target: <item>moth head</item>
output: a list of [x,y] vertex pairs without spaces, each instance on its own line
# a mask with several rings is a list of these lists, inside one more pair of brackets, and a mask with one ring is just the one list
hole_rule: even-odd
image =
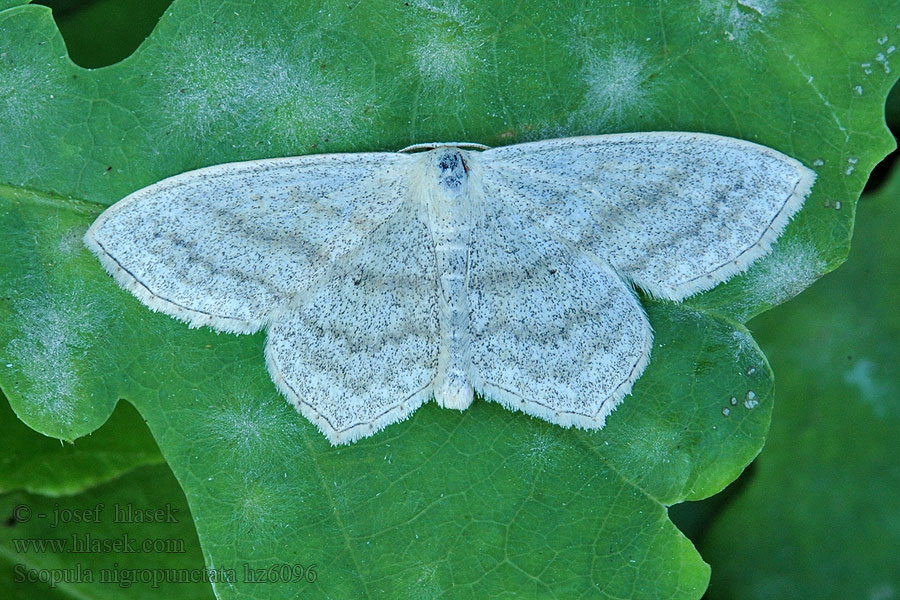
[[458,148],[445,145],[430,152],[433,167],[432,173],[439,188],[446,193],[455,194],[463,193],[469,178],[469,167],[467,163],[465,153]]

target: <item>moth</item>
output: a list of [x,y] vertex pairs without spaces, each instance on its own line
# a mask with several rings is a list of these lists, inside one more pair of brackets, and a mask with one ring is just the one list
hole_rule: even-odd
[[432,397],[441,407],[466,410],[477,392],[487,399],[565,427],[598,429],[643,372],[650,358],[653,333],[633,285],[653,296],[677,302],[729,279],[766,253],[808,196],[816,175],[797,160],[763,146],[736,139],[700,133],[650,132],[544,140],[489,149],[479,144],[436,143],[416,145],[399,152],[325,154],[221,164],[181,174],[136,191],[101,213],[83,240],[117,282],[149,307],[190,324],[233,334],[266,330],[265,359],[272,379],[282,394],[334,444],[350,443],[405,418]]

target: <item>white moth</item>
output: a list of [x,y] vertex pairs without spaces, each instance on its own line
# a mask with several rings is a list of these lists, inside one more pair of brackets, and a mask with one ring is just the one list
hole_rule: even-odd
[[419,153],[362,153],[315,155],[224,164],[184,173],[134,192],[105,211],[86,232],[85,242],[112,276],[150,308],[199,326],[241,334],[267,329],[266,362],[277,388],[335,444],[348,443],[404,419],[432,396],[443,408],[466,409],[477,391],[487,399],[560,425],[599,429],[648,364],[653,330],[630,284],[674,302],[723,282],[766,253],[809,193],[816,175],[796,160],[768,148],[737,139],[697,133],[655,132],[545,140],[491,149],[475,144],[432,144],[409,147]]

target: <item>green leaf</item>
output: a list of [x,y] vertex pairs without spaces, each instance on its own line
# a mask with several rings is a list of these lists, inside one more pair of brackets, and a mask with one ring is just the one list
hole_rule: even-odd
[[[772,372],[741,321],[791,296],[842,261],[848,249],[855,201],[870,169],[893,146],[881,120],[885,94],[896,77],[884,37],[900,20],[900,7],[829,2],[666,3],[626,6],[508,2],[225,3],[176,1],[135,55],[112,67],[87,72],[72,65],[47,11],[33,5],[0,12],[0,111],[0,168],[0,245],[14,250],[0,268],[0,347],[5,353],[0,382],[19,418],[39,431],[69,440],[98,428],[121,396],[135,403],[188,496],[209,565],[266,568],[275,563],[318,564],[319,579],[303,590],[321,597],[522,596],[700,597],[709,569],[666,517],[667,505],[711,495],[732,480],[763,446],[772,407]],[[150,312],[112,282],[79,244],[81,233],[106,204],[168,175],[213,163],[311,152],[396,149],[412,142],[453,139],[499,144],[549,137],[632,130],[694,130],[730,135],[770,145],[816,168],[819,178],[810,200],[771,254],[743,275],[682,305],[645,301],[656,335],[651,365],[601,433],[567,430],[479,401],[463,414],[426,405],[409,420],[350,447],[333,448],[276,393],[262,361],[263,336],[216,335]],[[297,583],[236,584],[217,593],[295,598]]]
[[0,10],[4,10],[6,9],[26,4],[31,0],[0,0]]
[[703,553],[714,567],[710,598],[768,598],[893,598],[900,589],[900,565],[896,551],[900,544],[900,473],[896,465],[900,444],[897,434],[900,423],[900,311],[900,248],[897,243],[900,215],[900,168],[894,167],[891,183],[861,200],[854,247],[846,266],[816,284],[799,299],[752,322],[778,374],[778,396],[771,433],[751,479],[715,523],[702,543]]
[[95,599],[148,598],[212,598],[209,578],[226,576],[208,574],[184,496],[171,472],[163,465],[141,467],[116,480],[79,494],[66,497],[50,497],[20,492],[0,494],[0,512],[7,522],[0,529],[0,597],[10,600],[39,598],[56,599],[85,598]]
[[4,451],[0,456],[0,492],[19,490],[51,496],[75,494],[100,483],[113,479],[130,470],[143,465],[159,464],[164,460],[139,414],[127,403],[120,403],[105,425],[92,435],[81,439],[76,444],[61,444],[59,440],[37,434],[22,423],[11,410],[5,398],[0,393],[0,439],[4,440]]

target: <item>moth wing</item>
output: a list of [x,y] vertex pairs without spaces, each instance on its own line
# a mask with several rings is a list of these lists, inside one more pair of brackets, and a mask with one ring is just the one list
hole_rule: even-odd
[[473,225],[469,269],[469,287],[471,346],[471,377],[475,388],[489,399],[563,426],[593,429],[602,427],[608,414],[630,390],[649,360],[652,333],[647,317],[630,287],[609,265],[540,230],[526,215],[499,199],[512,196],[502,187],[490,190],[480,212]]
[[277,386],[302,414],[318,426],[333,444],[343,444],[375,433],[387,425],[404,419],[433,395],[432,384],[437,371],[439,326],[436,266],[431,235],[414,202],[406,202],[363,243],[337,271],[310,296],[292,304],[274,316],[267,335],[266,354],[268,368]]
[[151,308],[188,322],[192,326],[207,325],[217,330],[246,333],[261,329],[273,313],[296,297],[315,289],[328,273],[395,211],[407,193],[409,156],[390,153],[316,155],[225,164],[183,173],[136,191],[103,212],[86,232],[84,242],[116,280]]
[[792,216],[800,209],[815,180],[815,173],[794,159],[769,148],[742,140],[700,133],[653,132],[568,138],[520,144],[483,151],[485,189],[503,190],[504,197],[546,231],[604,259],[650,294],[676,301],[708,289],[742,271],[769,250]]

